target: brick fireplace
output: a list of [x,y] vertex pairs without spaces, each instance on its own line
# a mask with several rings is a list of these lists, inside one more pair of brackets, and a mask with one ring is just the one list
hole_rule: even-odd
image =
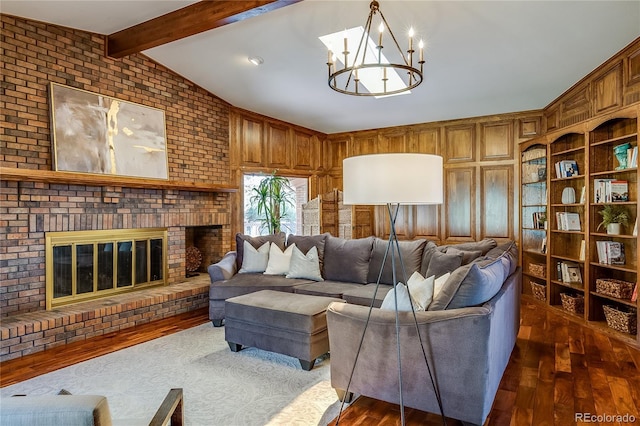
[[202,230],[204,236],[198,237],[199,245],[207,250],[201,266],[206,270],[205,263],[218,261],[230,247],[230,216],[227,209],[229,194],[217,194],[183,191],[167,194],[168,191],[130,188],[105,188],[3,181],[0,185],[1,218],[6,224],[6,238],[0,241],[3,253],[0,274],[1,287],[0,302],[3,317],[45,309],[45,250],[44,239],[47,232],[152,228],[168,228],[168,285],[184,280],[186,271],[185,250],[187,246],[194,243],[194,229]]
[[[0,57],[2,112],[0,131],[0,168],[27,171],[35,176],[53,171],[49,96],[48,87],[53,82],[160,109],[165,113],[169,175],[171,181],[214,186],[228,184],[230,176],[229,149],[229,104],[141,54],[133,54],[121,59],[105,57],[105,36],[2,14],[2,53]],[[171,189],[155,187],[152,181],[143,187],[129,187],[125,184],[91,184],[79,177],[72,182],[56,183],[41,178],[34,180],[27,174],[24,179],[6,179],[0,175],[0,311],[3,319],[45,310],[45,236],[47,232],[148,228],[168,228],[168,287],[185,280],[186,228],[214,226],[220,240],[208,256],[213,260],[230,250],[232,241],[230,226],[231,194],[212,191],[192,191],[187,188]]]

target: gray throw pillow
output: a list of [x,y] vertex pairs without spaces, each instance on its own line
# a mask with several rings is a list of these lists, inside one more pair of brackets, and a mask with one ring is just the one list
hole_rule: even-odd
[[[421,263],[426,240],[420,239],[413,241],[399,241],[399,246],[406,274],[407,280],[415,272],[420,270]],[[384,255],[388,245],[388,241],[379,238],[375,238],[373,246],[373,250],[369,266],[368,283],[374,283],[377,281],[383,261]],[[389,250],[381,278],[380,283],[394,285],[392,270],[392,263],[391,248]],[[395,249],[396,276],[398,281],[405,282],[402,273],[402,268],[400,264],[400,257]]]
[[481,266],[475,262],[461,267],[454,271],[444,285],[441,290],[428,307],[430,311],[437,310],[452,309],[480,305],[491,299],[500,289],[504,281],[504,273],[502,259],[498,259],[487,265]]
[[421,265],[420,274],[426,277],[426,275],[431,258],[434,251],[438,249],[438,247],[435,243],[431,241],[427,241],[427,242],[423,251],[423,255]]
[[281,233],[254,237],[239,233],[236,234],[236,250],[237,254],[236,259],[237,269],[240,270],[242,265],[244,253],[243,242],[248,241],[254,248],[258,249],[266,242],[274,242],[280,249],[284,251],[286,234],[283,232],[279,232]]
[[436,279],[448,272],[452,272],[461,266],[463,258],[462,251],[455,254],[443,253],[438,250],[433,250],[429,264],[425,277],[429,277],[435,275]]
[[514,273],[517,267],[518,261],[518,250],[517,245],[515,241],[510,241],[500,245],[491,250],[486,254],[485,258],[491,260],[502,259],[503,263],[505,267],[505,278]]
[[324,264],[324,277],[326,280],[366,284],[374,238],[370,237],[360,239],[348,240],[331,236],[328,236],[325,243]]
[[326,238],[331,234],[327,233],[322,234],[310,236],[302,236],[291,234],[287,237],[287,247],[293,244],[304,254],[306,255],[313,246],[317,248],[321,272],[323,269],[324,253]]
[[463,257],[462,261],[462,265],[465,265],[480,257],[483,253],[479,250],[470,251],[464,250],[460,250],[454,246],[449,246],[446,252],[448,254],[455,254],[462,253]]

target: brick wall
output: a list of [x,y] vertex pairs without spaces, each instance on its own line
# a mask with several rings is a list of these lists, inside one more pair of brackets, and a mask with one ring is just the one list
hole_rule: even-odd
[[[139,53],[119,60],[104,57],[104,36],[0,14],[1,30],[0,51],[0,167],[52,170],[52,149],[48,89],[50,81],[165,110],[169,175],[172,180],[226,184],[229,179],[229,104]],[[45,305],[44,236],[47,231],[164,227],[169,228],[169,282],[174,283],[185,277],[185,227],[222,224],[220,256],[231,247],[229,222],[230,198],[228,194],[214,194],[172,190],[141,189],[1,181],[0,186],[0,308],[2,316],[42,310]]]

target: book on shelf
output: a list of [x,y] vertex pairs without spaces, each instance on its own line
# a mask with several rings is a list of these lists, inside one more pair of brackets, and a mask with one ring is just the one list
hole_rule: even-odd
[[634,290],[632,294],[631,301],[632,302],[636,302],[637,300],[638,284],[636,283],[634,287]]
[[629,201],[628,182],[625,180],[614,180],[609,183],[608,189],[610,190],[609,198],[611,202],[624,202]]
[[535,212],[532,214],[532,218],[533,228],[536,229],[545,229],[546,217],[546,212]]
[[582,277],[580,267],[578,263],[565,261],[560,261],[556,263],[557,273],[557,280],[562,282],[569,283],[582,283]]
[[544,236],[541,243],[541,247],[540,250],[542,254],[546,254],[547,250],[547,238],[545,237]]
[[629,181],[612,179],[600,178],[602,179],[594,179],[594,199],[595,203],[603,203],[622,202],[629,201],[628,182]]
[[637,158],[638,148],[637,146],[633,146],[627,150],[627,168],[632,168],[637,167]]
[[556,178],[566,178],[578,175],[579,171],[577,162],[574,160],[564,160],[555,163]]
[[585,186],[582,186],[580,198],[579,204],[584,204],[586,200]]
[[[615,179],[594,179],[594,185],[593,183],[594,191],[594,203],[602,203],[611,202],[610,193],[610,182]],[[609,191],[607,188],[609,185]]]
[[599,260],[599,263],[603,264],[614,265],[624,265],[626,261],[625,255],[624,244],[620,242],[612,241],[596,241],[596,247]]
[[581,242],[579,254],[579,260],[583,261],[585,260],[586,252],[586,243],[584,239]]
[[557,229],[564,231],[581,231],[581,226],[580,216],[578,213],[562,212],[556,212]]
[[568,264],[570,263],[565,263],[567,271],[568,281],[570,283],[582,283],[582,277],[579,265],[574,263]]
[[636,218],[632,234],[633,236],[637,236],[637,216]]

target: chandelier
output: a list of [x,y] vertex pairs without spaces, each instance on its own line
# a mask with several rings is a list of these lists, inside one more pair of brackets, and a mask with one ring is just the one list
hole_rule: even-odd
[[[379,7],[379,2],[374,0],[370,4],[370,11],[355,54],[349,50],[348,41],[345,29],[345,36],[343,40],[343,50],[339,57],[329,48],[327,65],[329,77],[328,82],[330,88],[340,93],[358,96],[374,96],[378,97],[398,94],[409,91],[423,82],[424,42],[419,40],[419,68],[414,66],[413,27],[409,31],[409,47],[405,56]],[[390,39],[398,51],[387,52],[397,58],[398,54],[403,60],[390,60],[386,58],[383,43],[384,33],[388,33],[386,40]],[[371,38],[371,27],[376,16],[379,16],[378,41],[376,46]],[[345,65],[340,67],[339,61]]]

